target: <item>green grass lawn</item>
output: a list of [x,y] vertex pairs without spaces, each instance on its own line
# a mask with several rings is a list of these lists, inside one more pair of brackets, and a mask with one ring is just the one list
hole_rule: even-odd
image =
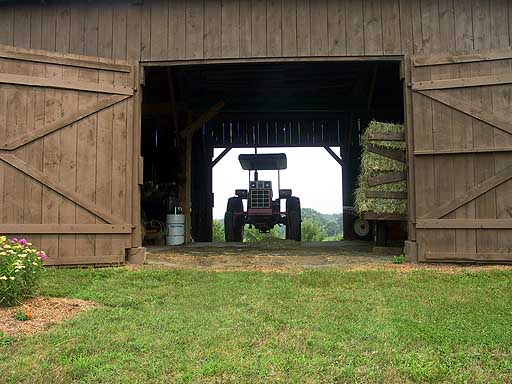
[[40,290],[45,295],[93,300],[103,305],[62,324],[51,327],[49,332],[33,336],[0,339],[0,383],[189,383],[268,383],[411,382],[512,382],[512,271],[473,272],[466,270],[453,274],[430,271],[337,271],[331,270],[284,273],[237,272],[213,273],[195,271],[146,269],[134,270],[120,269],[48,270]]

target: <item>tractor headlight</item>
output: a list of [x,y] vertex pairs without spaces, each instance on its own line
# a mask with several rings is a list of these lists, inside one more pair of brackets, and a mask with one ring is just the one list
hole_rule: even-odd
[[244,189],[239,189],[235,190],[235,195],[243,199],[247,199],[248,195],[248,191]]
[[271,188],[271,182],[265,182],[264,184],[264,188]]
[[255,188],[257,187],[257,183],[255,181],[251,181],[250,184],[250,188]]
[[292,190],[290,189],[282,189],[280,190],[279,191],[279,197],[280,199],[284,199],[288,198],[292,196]]

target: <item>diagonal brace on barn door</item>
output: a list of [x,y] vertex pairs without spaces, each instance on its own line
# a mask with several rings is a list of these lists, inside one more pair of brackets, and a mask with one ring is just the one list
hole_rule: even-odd
[[94,203],[85,199],[77,193],[69,190],[53,180],[42,172],[30,166],[24,161],[9,153],[0,153],[0,160],[42,184],[44,186],[50,189],[74,203],[78,205],[89,212],[105,221],[109,224],[124,224],[125,220],[115,216],[105,210]]
[[512,123],[509,117],[494,110],[491,114],[482,108],[467,103],[460,100],[441,91],[415,91],[427,97],[459,111],[467,115],[490,125],[512,135]]
[[39,139],[56,131],[70,125],[91,115],[101,111],[118,103],[129,98],[129,96],[121,95],[114,95],[103,99],[90,106],[91,107],[81,110],[75,111],[75,112],[41,128],[36,130],[32,130],[28,133],[13,139],[0,148],[0,149],[9,151],[17,149],[29,143]]
[[512,178],[512,166],[510,166],[505,168],[493,176],[485,180],[464,193],[463,195],[452,200],[433,209],[421,217],[424,219],[440,219],[454,211],[460,207],[477,198],[483,194],[507,181]]

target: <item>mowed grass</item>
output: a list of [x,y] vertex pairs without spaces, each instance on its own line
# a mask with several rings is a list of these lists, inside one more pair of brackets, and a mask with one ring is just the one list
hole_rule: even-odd
[[473,272],[464,269],[452,274],[429,271],[396,272],[391,270],[371,271],[340,271],[328,270],[285,273],[237,272],[219,273],[181,270],[145,269],[135,270],[116,269],[64,270],[53,269],[46,273],[41,289],[45,295],[93,300],[103,305],[63,324],[52,326],[49,332],[33,336],[17,337],[0,342],[0,383],[240,383],[441,382],[512,382],[512,271]]

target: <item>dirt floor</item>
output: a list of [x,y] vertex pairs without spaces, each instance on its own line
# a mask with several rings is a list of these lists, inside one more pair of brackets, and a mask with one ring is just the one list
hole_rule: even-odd
[[401,254],[401,248],[380,249],[374,252],[371,243],[350,241],[311,243],[300,243],[292,241],[281,240],[264,243],[196,243],[188,245],[175,247],[166,246],[154,247],[148,247],[146,264],[174,268],[189,268],[207,270],[286,270],[294,269],[361,266],[362,265],[372,265],[379,266],[391,264],[393,256]]
[[[97,306],[95,303],[83,300],[63,298],[57,298],[37,297],[26,301],[22,306],[7,308],[0,308],[0,331],[10,335],[19,334],[30,334],[45,331],[49,325],[62,322],[82,312]],[[16,320],[15,315],[19,313],[29,314],[31,319],[24,321]]]
[[264,243],[197,243],[181,246],[151,246],[147,248],[146,264],[155,267],[183,269],[193,269],[211,271],[262,271],[266,272],[329,268],[348,270],[391,269],[404,272],[422,269],[431,269],[447,273],[455,273],[470,269],[474,271],[483,271],[493,269],[512,269],[512,265],[451,264],[446,263],[436,264],[416,264],[408,262],[401,264],[393,264],[393,257],[400,255],[402,251],[401,247],[379,248],[374,248],[371,243],[352,241],[305,243],[283,240]]

